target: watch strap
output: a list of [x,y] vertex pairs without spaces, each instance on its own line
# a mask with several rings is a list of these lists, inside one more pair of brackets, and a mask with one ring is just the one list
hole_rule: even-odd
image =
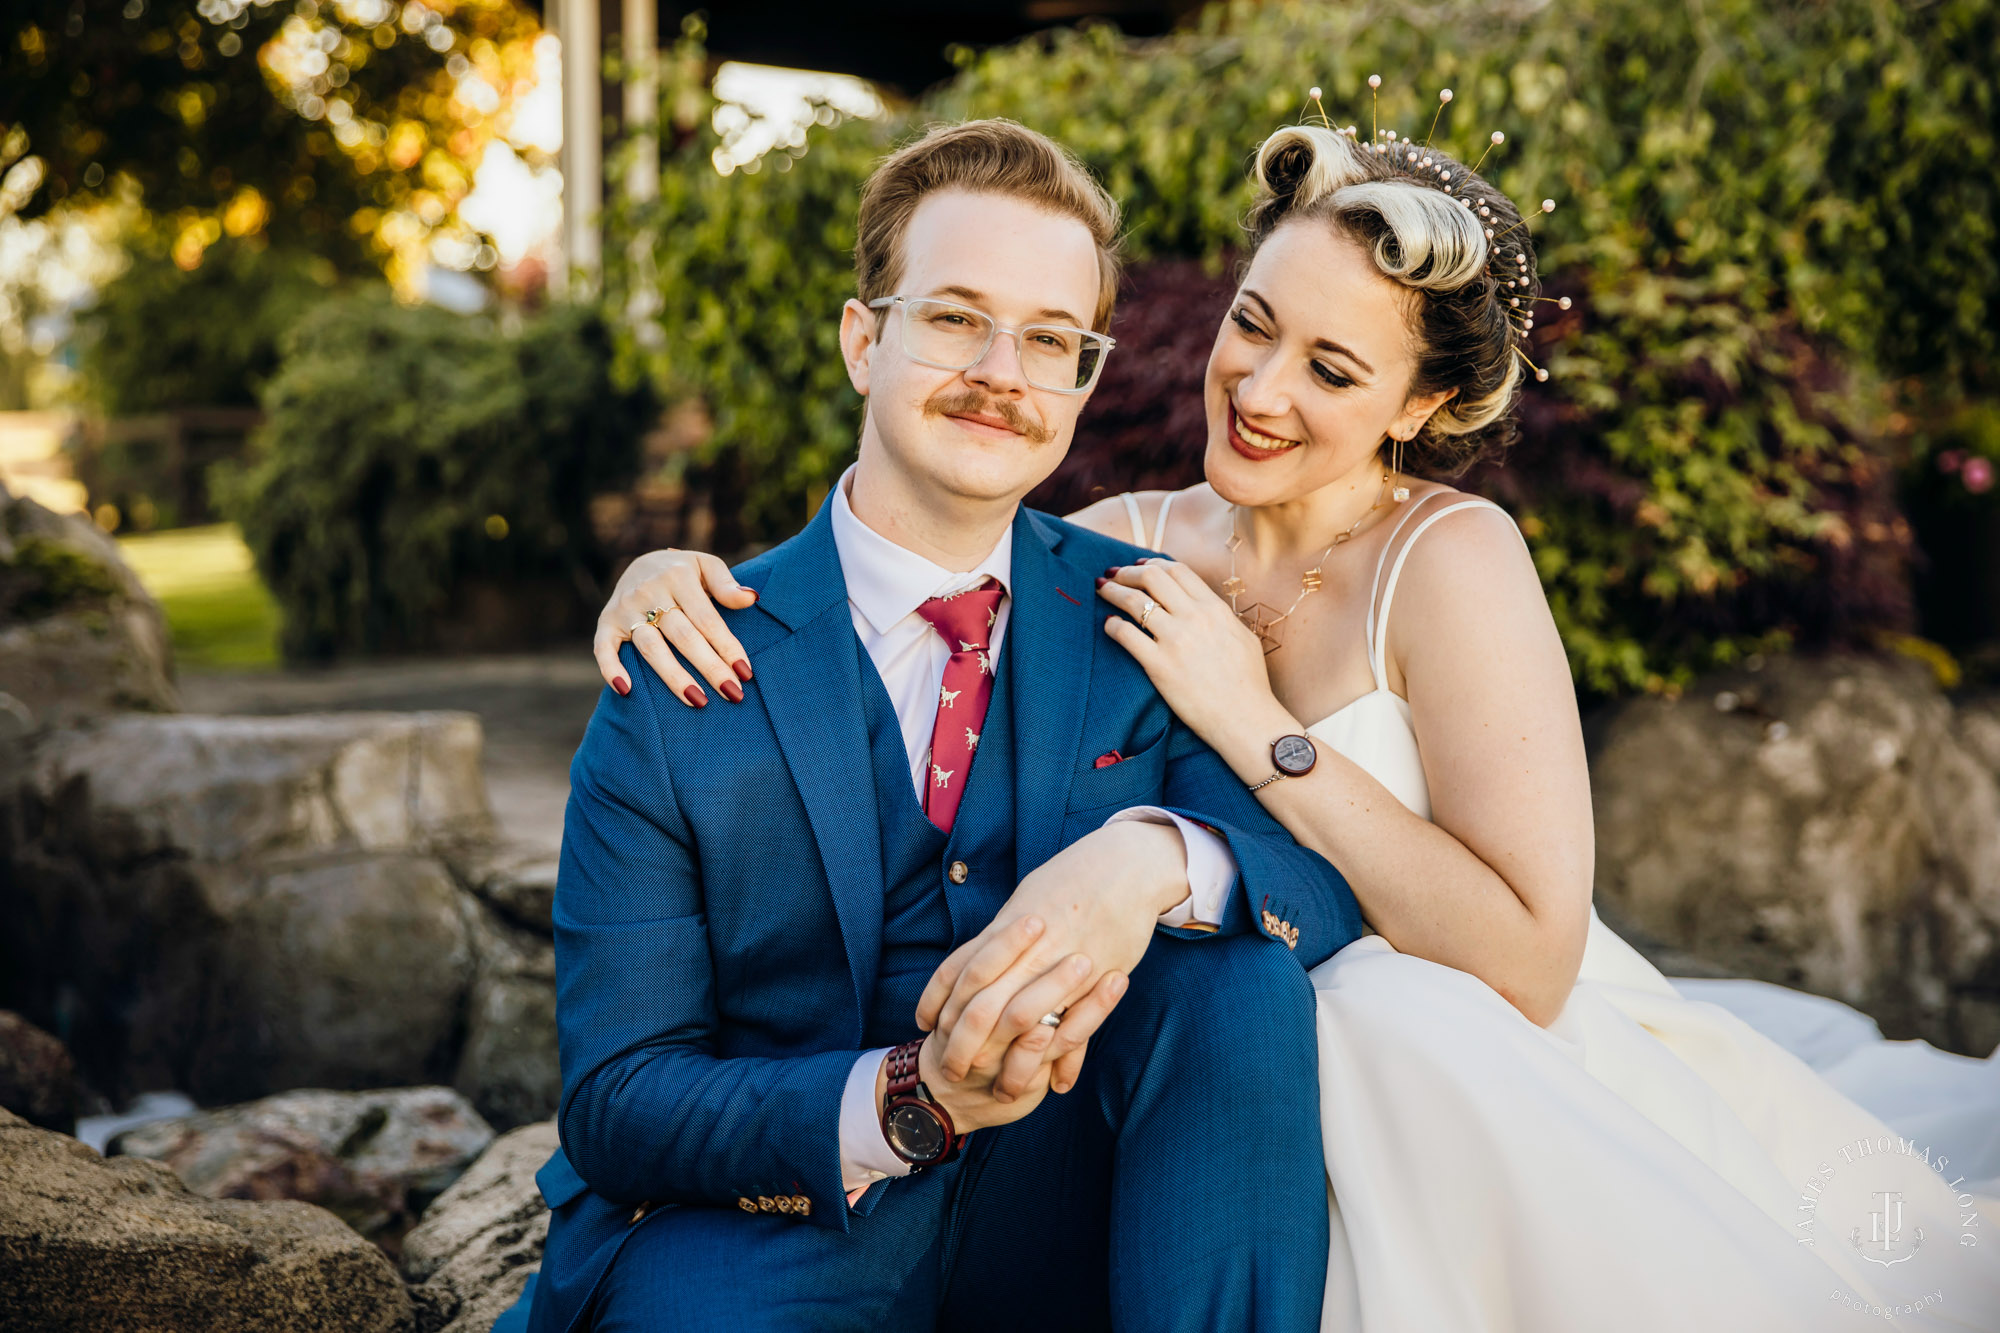
[[[887,1077],[882,1112],[885,1136],[892,1151],[911,1165],[913,1173],[956,1160],[970,1135],[957,1132],[948,1111],[932,1097],[921,1081],[920,1054],[925,1038],[920,1038],[891,1049],[885,1059]],[[935,1117],[945,1137],[944,1150],[934,1161],[916,1163],[897,1151],[893,1139],[888,1138],[886,1123],[890,1112],[902,1105],[917,1105]]]

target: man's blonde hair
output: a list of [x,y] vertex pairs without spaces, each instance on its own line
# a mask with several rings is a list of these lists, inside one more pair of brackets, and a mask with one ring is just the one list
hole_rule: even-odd
[[953,189],[1012,197],[1085,224],[1097,245],[1100,290],[1091,328],[1107,331],[1117,292],[1119,206],[1071,153],[1049,138],[1007,119],[985,119],[935,127],[882,161],[865,183],[859,208],[855,257],[858,296],[865,302],[895,294],[904,271],[903,236],[918,205],[928,194]]

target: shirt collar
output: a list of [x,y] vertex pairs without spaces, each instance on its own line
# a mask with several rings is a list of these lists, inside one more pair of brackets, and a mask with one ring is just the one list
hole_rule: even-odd
[[832,533],[850,600],[878,634],[885,634],[930,598],[964,591],[991,576],[1005,588],[1010,585],[1013,524],[1009,524],[991,552],[970,572],[950,571],[880,535],[854,515],[846,493],[854,471],[852,465],[832,490]]

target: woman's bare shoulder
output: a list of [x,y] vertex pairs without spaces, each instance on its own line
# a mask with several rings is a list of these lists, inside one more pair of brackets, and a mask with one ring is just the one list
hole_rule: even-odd
[[[1546,598],[1533,558],[1510,514],[1488,503],[1468,505],[1425,527],[1421,539],[1405,538],[1408,547],[1391,614],[1390,643],[1407,649],[1422,645],[1433,647],[1473,630],[1489,652],[1548,635],[1552,629]],[[1430,516],[1438,516],[1454,505],[1483,498],[1447,487],[1438,487],[1443,493],[1423,505]],[[1412,532],[1426,521],[1422,512],[1412,522]]]
[[[1124,541],[1132,541],[1134,536],[1130,514],[1124,502],[1124,494],[1114,494],[1105,497],[1066,517],[1066,521],[1103,535]],[[1130,493],[1138,506],[1142,529],[1150,535],[1162,502],[1170,495],[1175,496],[1176,505],[1182,504],[1196,492],[1205,492],[1209,489],[1205,482],[1181,491],[1145,490]]]

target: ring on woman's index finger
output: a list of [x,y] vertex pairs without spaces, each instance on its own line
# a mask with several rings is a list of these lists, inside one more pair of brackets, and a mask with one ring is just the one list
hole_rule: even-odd
[[1150,615],[1156,609],[1158,604],[1151,598],[1147,598],[1137,618],[1137,624],[1143,630],[1147,630],[1147,622]]

